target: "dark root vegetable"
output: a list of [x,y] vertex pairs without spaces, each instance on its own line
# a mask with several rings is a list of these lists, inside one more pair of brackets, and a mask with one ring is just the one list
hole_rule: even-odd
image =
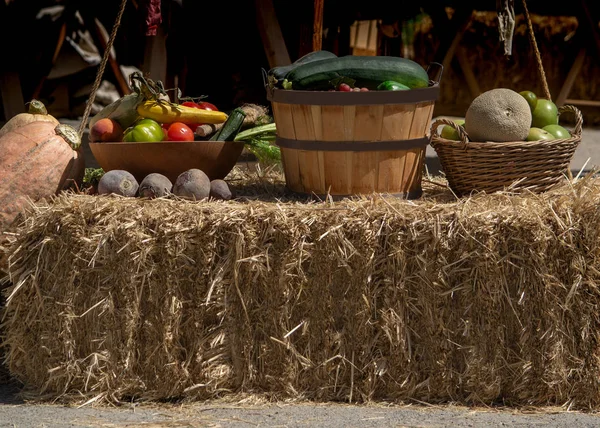
[[127,171],[123,170],[110,170],[105,173],[98,182],[98,194],[102,195],[114,193],[122,196],[131,197],[136,195],[139,185],[137,181],[133,175]]
[[159,173],[151,173],[144,178],[140,184],[139,189],[139,196],[145,198],[150,198],[150,199],[167,196],[171,193],[173,185],[171,181],[165,176]]
[[212,199],[225,200],[230,200],[233,198],[233,194],[227,183],[221,179],[216,179],[210,182],[210,196]]
[[173,187],[173,194],[182,198],[194,200],[201,200],[209,197],[210,193],[210,179],[201,169],[191,169],[179,174]]

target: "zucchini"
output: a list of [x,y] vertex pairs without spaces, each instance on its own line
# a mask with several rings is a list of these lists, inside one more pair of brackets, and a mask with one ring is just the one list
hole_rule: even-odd
[[329,51],[325,50],[318,50],[309,53],[301,57],[291,64],[284,66],[280,66],[272,68],[268,71],[268,76],[269,82],[275,85],[279,85],[284,79],[287,74],[292,70],[300,65],[312,62],[323,59],[337,58],[337,55]]
[[216,132],[210,139],[210,141],[233,141],[233,140],[240,130],[243,124],[246,114],[242,108],[238,107],[233,110],[219,131]]
[[324,59],[300,65],[295,68],[286,75],[283,85],[285,89],[308,90],[319,90],[336,89],[334,85],[344,79],[353,79],[356,87],[364,87],[374,91],[383,81],[394,81],[406,85],[409,89],[427,87],[429,82],[427,71],[418,63],[407,58],[386,56],[357,56],[349,55],[343,57]]
[[410,88],[403,84],[398,82],[392,81],[385,81],[378,85],[377,90],[388,90],[393,91],[402,90],[406,90],[410,89]]

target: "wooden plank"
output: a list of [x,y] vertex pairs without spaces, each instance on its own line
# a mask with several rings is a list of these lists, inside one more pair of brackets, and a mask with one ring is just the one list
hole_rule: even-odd
[[265,51],[270,67],[289,65],[291,61],[276,14],[273,2],[272,0],[255,0],[257,25],[262,39]]
[[164,83],[166,81],[167,71],[167,53],[165,35],[162,26],[158,26],[157,33],[155,36],[146,36],[145,45],[144,63],[142,69],[143,72],[148,74],[151,79],[155,81],[159,80]]
[[448,69],[456,49],[459,45],[465,31],[470,24],[473,12],[473,8],[467,6],[457,5],[452,17],[452,19],[448,19],[447,13],[444,8],[436,7],[432,7],[428,11],[433,21],[434,28],[439,28],[437,32],[440,41],[440,44],[434,55],[434,62],[442,63],[444,69]]
[[[362,152],[354,152],[352,162],[351,189],[352,193],[363,194],[367,194],[375,191],[378,187],[379,173],[378,169],[379,157],[379,152],[375,151],[366,151]],[[354,121],[354,141],[371,141],[373,142],[381,140],[384,109],[384,104],[377,105],[357,106]]]
[[41,77],[32,94],[32,99],[38,99],[42,90],[44,83],[45,83],[50,72],[56,63],[66,36],[66,30],[67,28],[66,23],[63,23],[60,28],[56,46],[50,63],[45,74]]
[[6,72],[4,73],[0,73],[0,96],[2,100],[5,120],[7,121],[14,116],[25,111],[25,103],[22,92],[22,89],[18,73],[14,72]]
[[477,79],[473,71],[464,49],[465,48],[459,47],[456,50],[456,57],[462,70],[464,76],[470,91],[473,99],[481,94],[481,90],[478,84]]
[[[352,127],[347,123],[353,124],[354,106],[344,106],[333,105],[329,106],[321,106],[321,115],[319,140],[326,141],[340,141],[352,139]],[[352,169],[351,157],[340,152],[328,151],[323,153],[323,163],[325,190],[333,195],[346,194],[350,194],[350,186],[349,175]]]
[[[127,79],[123,73],[118,62],[114,52],[111,48],[111,51],[108,60],[109,65],[117,83],[117,88],[119,92],[120,96],[123,96],[131,93],[131,92]],[[100,54],[103,55],[107,47],[110,36],[97,18],[93,18],[93,23],[94,31],[90,31],[95,43],[98,44]],[[166,68],[165,70],[165,79],[166,77]]]
[[585,60],[586,54],[586,47],[581,47],[578,54],[573,63],[563,84],[555,103],[559,107],[565,104],[566,99],[571,91],[577,77],[580,72]]
[[[319,156],[319,151],[298,150],[297,154],[300,174],[300,180],[305,191],[320,194],[326,193],[325,181],[323,170],[323,158]],[[314,126],[316,124],[322,123],[322,119],[318,118],[313,118],[313,110],[311,105],[292,105],[291,111],[293,118],[295,135],[298,140],[306,140],[315,141],[316,132]],[[320,114],[317,108],[314,112]]]
[[590,107],[600,107],[600,101],[589,100],[579,99],[565,99],[564,105],[565,104],[569,105],[570,104],[583,106]]
[[321,50],[322,48],[323,19],[324,7],[324,0],[314,0],[314,8],[313,31],[313,46],[312,44],[313,51]]

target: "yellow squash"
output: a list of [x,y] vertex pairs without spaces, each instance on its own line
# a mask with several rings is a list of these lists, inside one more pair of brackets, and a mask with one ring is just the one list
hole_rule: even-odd
[[137,111],[140,116],[158,121],[160,123],[165,123],[182,122],[188,124],[196,124],[200,123],[211,124],[215,124],[224,123],[228,117],[226,113],[219,111],[204,110],[175,104],[165,101],[144,101],[137,106]]

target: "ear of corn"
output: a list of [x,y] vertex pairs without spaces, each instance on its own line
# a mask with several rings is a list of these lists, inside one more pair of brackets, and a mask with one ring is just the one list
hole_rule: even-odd
[[118,122],[124,130],[135,122],[135,121],[139,119],[139,115],[136,110],[139,103],[143,101],[142,96],[137,93],[132,93],[122,97],[105,107],[90,119],[88,127],[91,129],[98,120],[108,117]]
[[175,104],[163,101],[144,101],[138,105],[137,112],[140,116],[158,121],[160,123],[167,123],[180,122],[188,124],[196,124],[200,123],[217,124],[225,122],[229,116],[226,113],[219,111],[204,110]]

